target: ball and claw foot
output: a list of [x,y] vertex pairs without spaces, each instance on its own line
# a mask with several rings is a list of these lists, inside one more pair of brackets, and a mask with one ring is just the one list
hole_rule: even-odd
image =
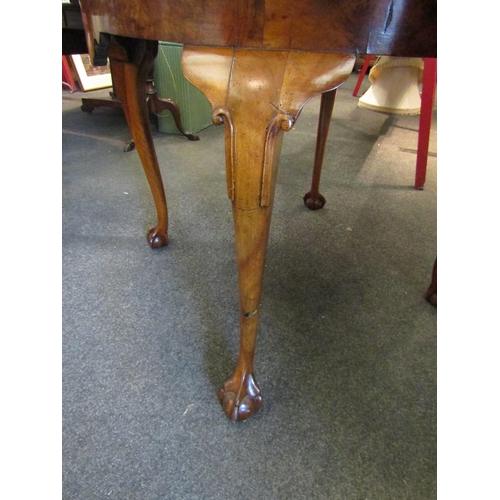
[[147,238],[148,243],[150,247],[154,249],[162,247],[168,245],[168,236],[166,232],[162,232],[156,227],[149,231]]
[[218,395],[219,400],[227,417],[234,422],[246,420],[259,410],[263,405],[263,400],[260,391],[252,374],[246,374],[241,382],[234,376],[224,383],[223,387],[219,390]]
[[326,199],[320,194],[319,193],[315,195],[310,192],[308,192],[303,196],[304,203],[309,209],[314,210],[322,209],[326,202]]

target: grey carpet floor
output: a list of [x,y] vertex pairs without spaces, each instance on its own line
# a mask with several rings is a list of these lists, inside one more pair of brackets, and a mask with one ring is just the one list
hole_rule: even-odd
[[[200,132],[200,142],[154,131],[154,140],[164,178],[170,217],[170,245],[151,251],[144,236],[155,223],[154,204],[136,151],[123,153],[123,146],[130,136],[121,110],[100,107],[90,115],[79,110],[83,94],[62,92],[63,166],[63,499],[174,500],[242,499],[426,500],[436,498],[436,310],[424,300],[436,254],[436,114],[433,122],[425,190],[413,190],[419,116],[391,116],[360,109],[351,94],[357,74],[338,90],[324,162],[321,191],[328,201],[323,210],[312,212],[303,205],[302,197],[309,188],[314,154],[319,97],[307,103],[294,129],[285,134],[267,259],[255,370],[264,398],[264,408],[247,422],[232,424],[224,415],[215,395],[233,369],[238,349],[238,310],[231,208],[225,192],[224,128],[212,126]],[[108,95],[103,89],[92,95]]]

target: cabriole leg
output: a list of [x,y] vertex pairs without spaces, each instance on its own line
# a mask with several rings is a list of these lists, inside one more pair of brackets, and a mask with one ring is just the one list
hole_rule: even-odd
[[284,131],[291,129],[303,105],[313,96],[335,88],[349,77],[354,63],[354,55],[301,53],[297,52],[184,47],[183,68],[185,76],[206,95],[212,105],[214,123],[226,125],[226,167],[228,196],[232,202],[237,256],[240,309],[240,348],[235,370],[217,394],[225,413],[232,421],[245,420],[261,408],[263,401],[254,373],[254,362],[260,306],[263,274],[279,158]]
[[132,136],[143,166],[154,200],[158,217],[157,225],[149,231],[147,238],[149,245],[153,248],[159,248],[168,244],[168,216],[165,193],[151,133],[147,104],[146,83],[149,72],[157,53],[157,42],[118,37],[112,39],[109,49],[109,56],[113,71],[113,83],[115,92],[122,105]]

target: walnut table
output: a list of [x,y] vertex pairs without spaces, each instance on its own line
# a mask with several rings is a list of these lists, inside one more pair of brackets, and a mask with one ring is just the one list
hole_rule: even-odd
[[147,236],[150,247],[157,248],[168,244],[168,217],[164,190],[149,126],[145,94],[148,71],[157,51],[157,40],[184,43],[183,68],[186,77],[206,95],[212,106],[213,123],[225,125],[227,193],[232,203],[237,254],[240,307],[240,352],[234,372],[218,392],[226,416],[235,421],[247,419],[262,406],[263,401],[254,373],[254,360],[263,272],[280,151],[284,132],[292,128],[306,102],[312,97],[335,89],[351,75],[357,53],[411,57],[436,57],[436,0],[183,0],[80,0],[88,45],[96,65],[102,63],[108,55],[113,65],[115,92],[121,101],[153,195],[159,220]]

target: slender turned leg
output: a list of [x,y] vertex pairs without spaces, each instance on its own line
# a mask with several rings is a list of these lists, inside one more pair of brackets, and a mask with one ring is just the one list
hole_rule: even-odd
[[321,209],[326,202],[325,198],[319,193],[319,187],[323,161],[327,138],[335,99],[336,93],[336,89],[322,94],[321,99],[320,113],[318,127],[312,182],[310,191],[304,195],[304,202],[307,207],[312,210]]
[[254,373],[254,358],[260,309],[261,289],[279,158],[284,131],[290,130],[305,102],[315,95],[335,88],[347,79],[354,63],[354,56],[349,55],[270,51],[184,47],[183,68],[185,76],[207,96],[212,106],[214,123],[226,125],[226,166],[228,195],[232,202],[237,256],[240,309],[240,348],[236,366],[230,378],[225,382],[218,395],[225,413],[233,421],[246,420],[262,406],[263,401]]
[[151,134],[147,104],[146,85],[148,74],[157,52],[157,42],[121,38],[113,39],[109,49],[109,56],[113,70],[113,79],[114,89],[118,98],[121,102],[132,136],[143,166],[154,200],[158,217],[158,224],[149,231],[147,238],[149,245],[153,248],[159,248],[168,244],[168,215],[164,188]]

